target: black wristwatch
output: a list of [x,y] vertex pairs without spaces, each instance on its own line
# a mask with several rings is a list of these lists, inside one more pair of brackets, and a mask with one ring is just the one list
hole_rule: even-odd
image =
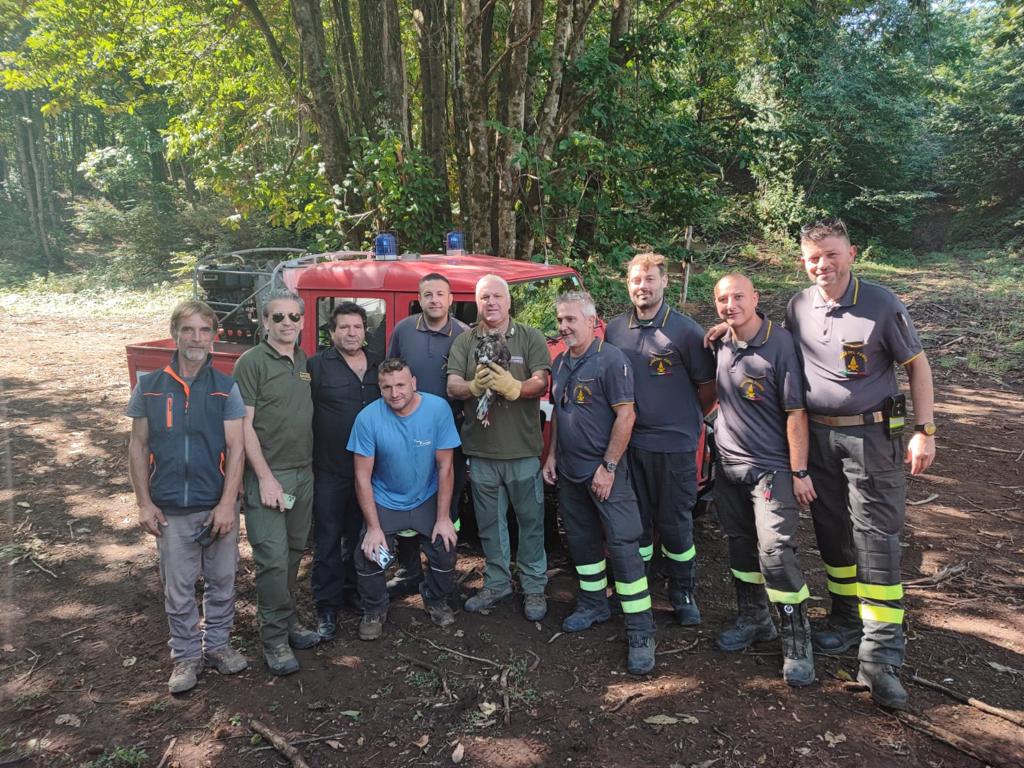
[[614,473],[616,471],[618,464],[616,461],[606,461],[608,460],[602,462],[602,466],[610,473]]
[[806,469],[801,469],[799,470],[795,470],[791,472],[792,476],[798,478],[803,479],[809,477],[809,471]]

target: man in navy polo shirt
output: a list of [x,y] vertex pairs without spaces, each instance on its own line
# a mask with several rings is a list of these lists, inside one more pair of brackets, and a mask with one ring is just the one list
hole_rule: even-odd
[[725,651],[741,651],[754,643],[774,639],[778,634],[768,609],[769,600],[778,607],[783,632],[783,679],[792,686],[807,686],[815,680],[809,622],[805,608],[809,593],[796,557],[796,539],[800,505],[808,505],[815,497],[813,484],[807,472],[808,430],[800,363],[791,334],[757,311],[759,296],[749,279],[737,273],[720,278],[715,288],[715,308],[730,330],[717,345],[717,391],[720,409],[715,428],[719,459],[716,505],[721,526],[728,538],[730,565],[737,597],[738,615],[735,624],[718,636],[718,646]]
[[605,339],[625,353],[634,369],[637,413],[628,452],[634,486],[645,531],[640,541],[642,558],[649,563],[653,555],[653,529],[658,530],[669,577],[669,597],[677,623],[686,626],[699,624],[701,618],[694,596],[696,573],[692,515],[697,496],[696,453],[704,413],[715,403],[715,371],[713,355],[703,345],[703,331],[695,321],[671,308],[663,299],[668,282],[664,256],[652,252],[636,255],[628,266],[627,288],[635,309],[610,321]]
[[357,491],[365,525],[355,562],[364,615],[357,632],[360,639],[370,641],[380,638],[389,607],[382,551],[392,551],[391,542],[398,532],[413,530],[427,558],[429,569],[420,589],[424,607],[433,622],[444,628],[455,622],[450,602],[455,592],[456,534],[449,513],[453,479],[451,463],[452,451],[460,442],[449,404],[441,398],[416,391],[416,382],[405,360],[390,358],[380,365],[378,373],[382,398],[364,408],[357,417],[347,446],[354,455]]
[[552,394],[553,408],[549,452],[543,468],[544,482],[558,485],[559,505],[570,550],[579,578],[580,592],[574,611],[563,621],[563,631],[579,632],[610,618],[605,550],[612,561],[615,587],[625,619],[628,645],[627,670],[638,676],[652,671],[655,661],[655,629],[644,564],[638,549],[642,526],[627,466],[620,463],[628,444],[635,417],[632,368],[620,349],[595,337],[596,310],[590,295],[582,291],[562,294],[555,303],[560,334],[567,348],[553,363]]
[[[421,313],[408,316],[397,324],[392,333],[388,356],[406,360],[417,383],[417,390],[447,399],[447,367],[450,349],[455,339],[469,329],[467,325],[449,314],[454,299],[448,279],[439,273],[429,273],[420,279],[418,297]],[[419,545],[415,537],[399,535],[397,546],[398,570],[388,583],[389,595],[396,597],[416,592],[423,579]],[[456,533],[459,529],[459,505],[467,478],[466,461],[460,446],[453,451],[454,482],[450,510]],[[462,415],[462,403],[453,403],[453,413],[457,428],[461,427]]]

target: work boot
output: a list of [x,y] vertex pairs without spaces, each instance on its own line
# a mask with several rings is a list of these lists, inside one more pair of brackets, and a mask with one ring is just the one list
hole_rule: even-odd
[[171,694],[180,694],[192,689],[196,686],[198,677],[203,667],[203,662],[201,658],[178,661],[174,663],[171,676],[168,681],[168,689]]
[[524,617],[529,621],[537,622],[541,621],[546,617],[547,611],[547,602],[546,597],[543,592],[538,592],[534,593],[526,593],[524,596]]
[[360,640],[367,641],[375,641],[381,637],[383,632],[383,625],[387,618],[386,613],[382,615],[364,615],[358,627],[358,636]]
[[721,650],[729,652],[741,651],[755,643],[774,640],[779,636],[769,611],[767,595],[763,585],[749,583],[736,579],[734,583],[736,592],[738,609],[736,622],[732,626],[719,634],[716,643]]
[[418,590],[422,600],[425,610],[433,623],[441,628],[445,628],[455,623],[455,619],[453,611],[446,601],[428,598],[426,591],[426,584],[421,583]]
[[248,660],[239,652],[228,644],[220,648],[205,651],[205,666],[215,668],[219,674],[224,675],[236,674],[248,668]]
[[825,628],[819,631],[812,631],[812,643],[815,651],[826,654],[840,654],[859,645],[863,628],[859,613],[858,600],[854,598],[833,595],[832,600],[832,609]]
[[318,625],[316,631],[320,638],[321,642],[331,641],[335,638],[337,627],[337,613],[332,609],[323,609],[318,616]]
[[671,580],[669,586],[669,601],[673,609],[676,621],[680,626],[695,626],[701,624],[701,615],[694,598],[693,582],[686,585],[681,581]]
[[504,590],[499,592],[488,587],[483,587],[474,595],[465,601],[464,607],[467,612],[476,613],[490,610],[495,607],[498,603],[510,598],[513,594],[511,586],[506,586]]
[[647,633],[627,633],[628,648],[627,671],[634,675],[646,675],[654,669],[655,661],[656,640],[653,634]]
[[589,629],[595,624],[601,623],[610,619],[611,613],[608,599],[599,602],[578,600],[573,612],[563,620],[562,629],[566,632],[579,632]]
[[867,686],[870,690],[872,699],[879,705],[890,709],[901,710],[907,709],[908,703],[908,696],[898,677],[898,668],[892,665],[873,662],[861,661],[857,677],[857,681]]
[[288,628],[288,642],[293,649],[304,650],[315,647],[321,640],[321,636],[317,633],[297,623]]
[[815,681],[815,673],[812,648],[810,623],[806,613],[806,601],[796,605],[782,604],[778,606],[782,626],[783,678],[787,684],[794,687],[801,687],[809,685]]
[[286,643],[282,643],[264,649],[264,657],[270,672],[274,675],[279,676],[289,675],[299,670],[299,663],[288,644]]

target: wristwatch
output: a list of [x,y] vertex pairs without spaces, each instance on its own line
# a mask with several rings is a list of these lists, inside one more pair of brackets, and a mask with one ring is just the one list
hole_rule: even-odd
[[928,422],[923,424],[915,424],[914,431],[923,433],[927,436],[932,436],[936,434],[937,428],[933,422]]
[[610,473],[614,473],[616,471],[618,463],[615,461],[606,461],[608,460],[602,462],[602,466]]
[[798,478],[803,479],[809,477],[809,471],[806,469],[801,469],[799,470],[795,470],[791,472],[792,476]]

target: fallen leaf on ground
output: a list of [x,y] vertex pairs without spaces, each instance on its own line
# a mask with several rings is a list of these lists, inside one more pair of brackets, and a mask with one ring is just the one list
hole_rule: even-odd
[[354,720],[358,720],[361,716],[361,711],[355,710],[346,710],[339,713],[340,714],[349,717]]
[[844,669],[838,669],[835,673],[835,677],[841,680],[848,682],[852,682],[853,680],[852,676]]
[[678,723],[678,719],[669,715],[659,714],[650,716],[644,719],[644,723],[655,725],[669,725]]
[[76,728],[80,727],[82,723],[80,718],[73,714],[60,714],[55,721],[56,725],[67,725]]
[[834,734],[830,731],[826,731],[824,735],[824,739],[830,748],[834,748],[838,744],[845,742],[848,738],[844,734],[840,733],[838,734]]
[[429,743],[429,735],[423,734],[417,741],[413,742],[413,745],[422,750],[426,748]]
[[485,701],[478,705],[480,712],[485,716],[489,716],[493,714],[497,709],[497,705],[490,702]]
[[694,716],[688,714],[682,713],[674,713],[683,723],[690,724],[698,724],[699,720]]
[[137,657],[131,656],[126,658],[122,662],[122,667],[127,668],[134,666],[137,662]]
[[465,752],[464,747],[460,741],[455,747],[451,755],[451,759],[454,764],[458,764],[462,762]]
[[1024,670],[1022,670],[1003,665],[997,662],[987,661],[989,666],[997,671],[1008,673],[1014,675],[1024,675]]
[[342,745],[339,741],[332,739],[326,741],[327,745],[336,750],[342,749]]

